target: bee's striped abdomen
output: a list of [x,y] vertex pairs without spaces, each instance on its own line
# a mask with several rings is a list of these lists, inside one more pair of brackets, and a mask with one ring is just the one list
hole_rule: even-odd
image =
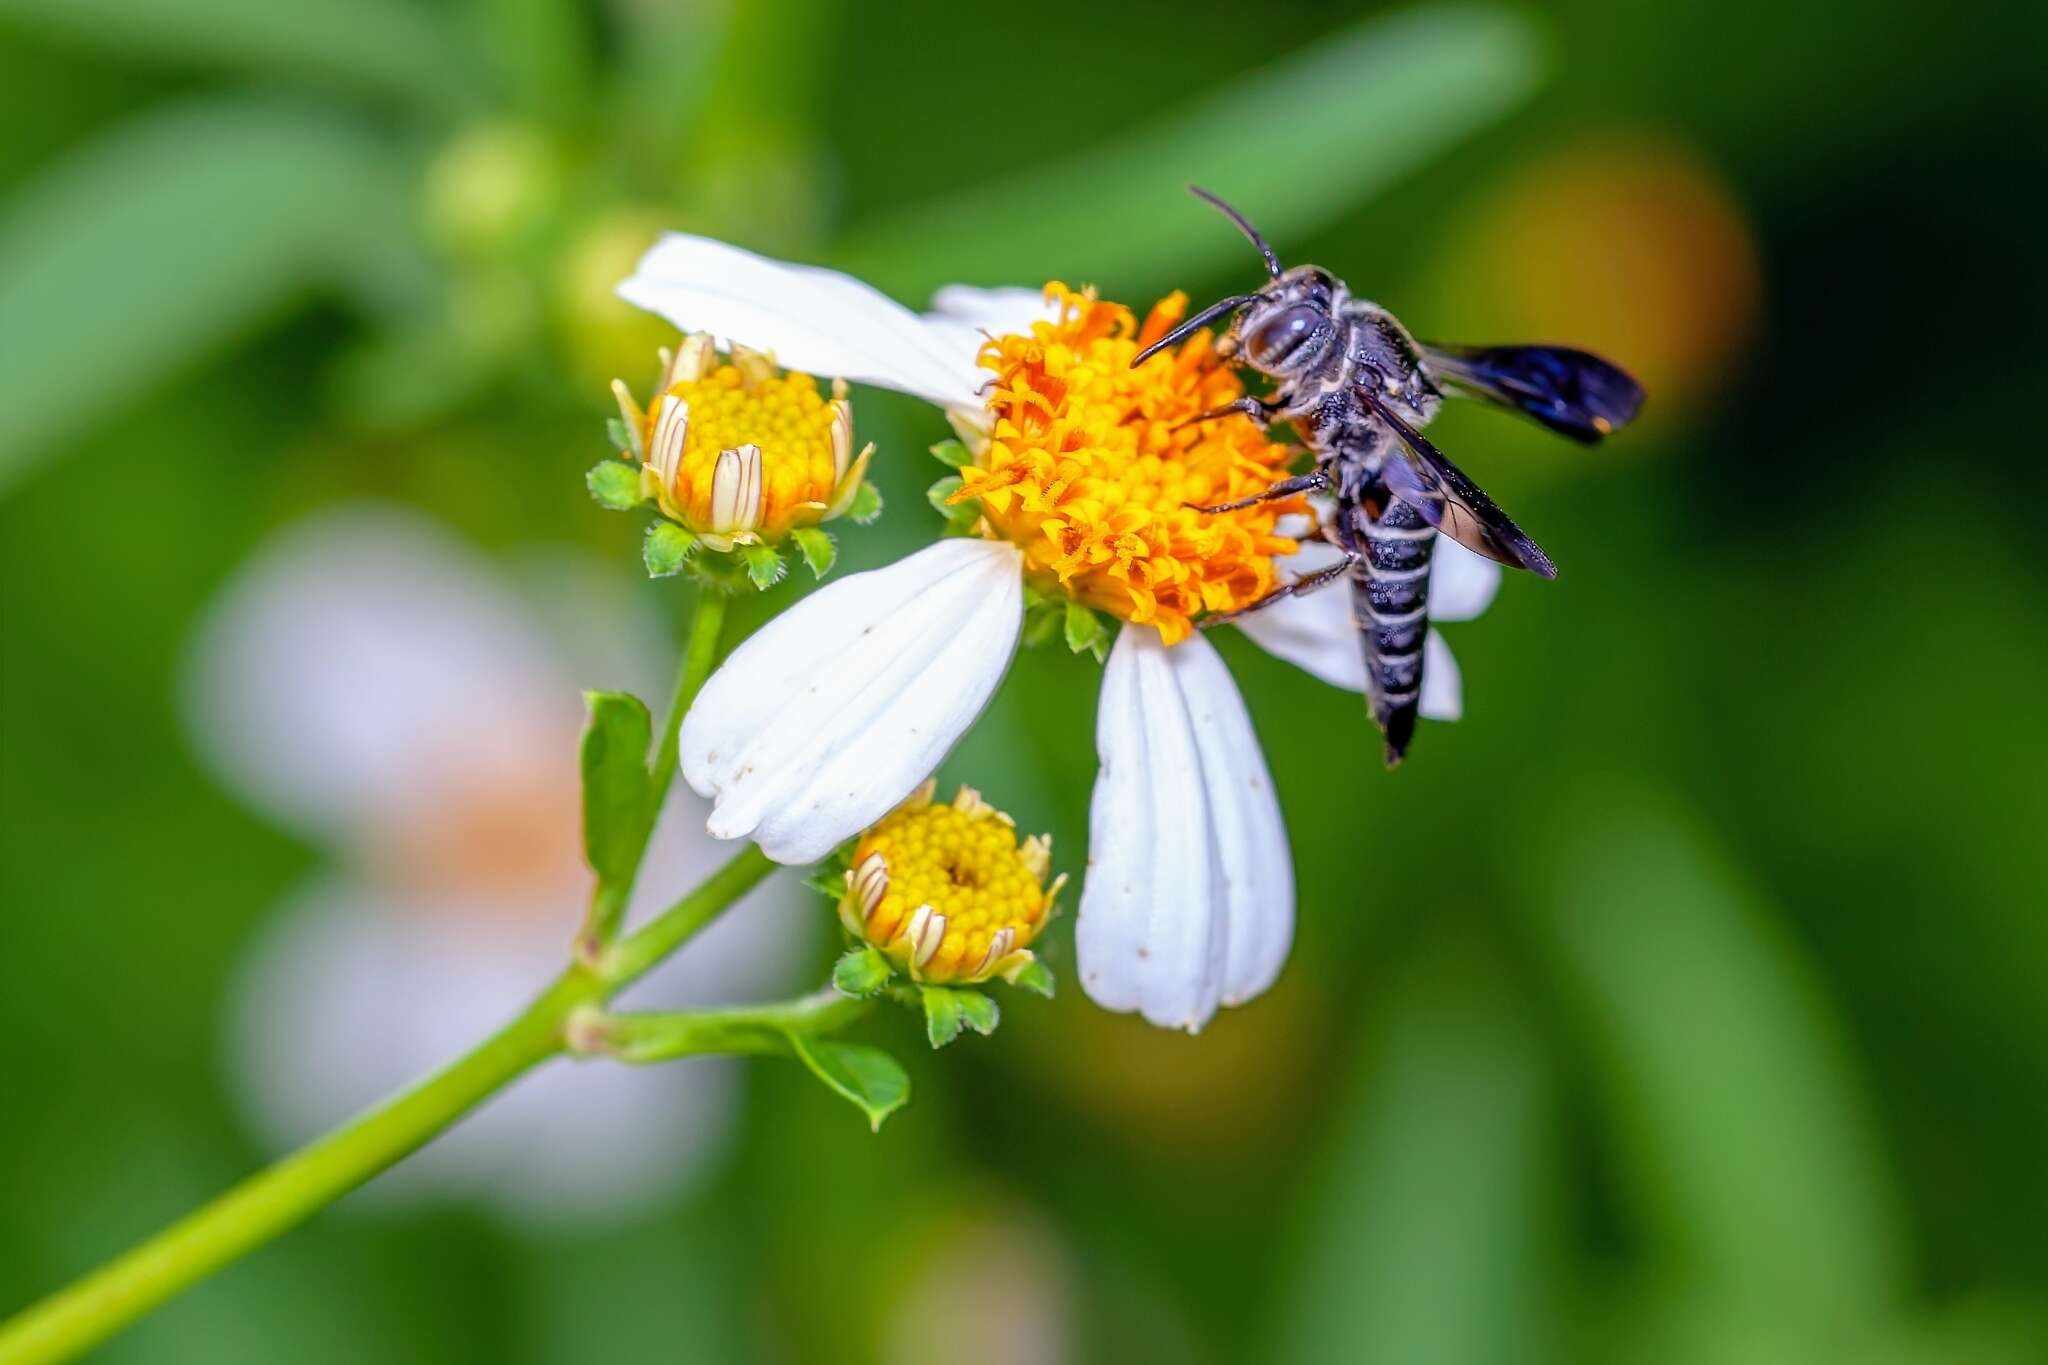
[[1436,532],[1413,506],[1390,496],[1376,519],[1364,504],[1356,509],[1354,535],[1361,560],[1353,572],[1354,611],[1364,652],[1373,719],[1385,734],[1388,766],[1399,763],[1414,733],[1422,678],[1424,643],[1428,628],[1428,587]]

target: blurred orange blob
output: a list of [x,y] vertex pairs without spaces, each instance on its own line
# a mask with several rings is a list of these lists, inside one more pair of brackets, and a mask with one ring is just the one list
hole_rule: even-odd
[[1756,329],[1762,298],[1757,255],[1748,221],[1730,189],[1693,149],[1665,136],[1634,132],[1584,137],[1518,169],[1465,213],[1466,228],[1455,235],[1442,261],[1443,307],[1427,318],[1429,339],[1462,342],[1550,342],[1590,349],[1625,367],[1650,394],[1644,418],[1658,423],[1695,406],[1719,385]]

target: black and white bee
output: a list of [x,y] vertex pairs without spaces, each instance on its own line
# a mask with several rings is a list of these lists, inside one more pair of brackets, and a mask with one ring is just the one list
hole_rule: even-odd
[[1228,297],[1189,318],[1136,356],[1133,366],[1219,317],[1234,315],[1216,350],[1276,381],[1270,396],[1250,395],[1190,420],[1198,423],[1241,413],[1262,424],[1291,421],[1315,459],[1314,471],[1280,481],[1255,497],[1201,510],[1217,512],[1316,491],[1332,495],[1336,511],[1315,534],[1343,551],[1342,560],[1283,585],[1240,611],[1204,620],[1210,626],[1349,577],[1365,659],[1371,712],[1384,737],[1387,764],[1398,764],[1412,739],[1421,689],[1431,557],[1437,532],[1505,565],[1553,579],[1557,569],[1544,551],[1417,430],[1432,419],[1446,392],[1481,397],[1514,409],[1575,440],[1595,443],[1636,416],[1645,394],[1619,367],[1584,351],[1547,345],[1465,347],[1418,344],[1396,318],[1317,265],[1283,268],[1271,247],[1241,214],[1215,195],[1192,186],[1192,192],[1224,213],[1262,253],[1270,281],[1256,292]]

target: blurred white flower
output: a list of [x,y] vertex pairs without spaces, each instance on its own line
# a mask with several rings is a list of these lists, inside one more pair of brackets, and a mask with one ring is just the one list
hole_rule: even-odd
[[[326,512],[276,534],[224,589],[197,633],[186,683],[187,712],[200,755],[250,805],[324,849],[329,864],[287,897],[244,961],[227,1020],[227,1060],[241,1106],[264,1139],[280,1149],[297,1145],[451,1060],[505,1021],[564,965],[591,882],[580,853],[577,755],[582,686],[664,693],[658,628],[633,616],[601,577],[558,555],[528,591],[420,514],[383,506]],[[472,1197],[523,1219],[590,1222],[622,1218],[674,1191],[716,1151],[735,1099],[730,1062],[702,1059],[644,1069],[550,1061],[369,1188],[373,1197]],[[641,1004],[696,1005],[756,997],[784,986],[808,933],[809,896],[780,877],[754,892],[627,996]],[[703,803],[678,793],[657,829],[632,907],[643,915],[685,891],[729,854],[703,831]]]
[[[711,239],[668,233],[646,255],[618,293],[685,329],[773,353],[782,364],[898,390],[940,405],[974,456],[959,494],[980,499],[979,537],[942,541],[884,569],[841,579],[769,622],[711,678],[683,726],[682,772],[696,791],[713,799],[712,833],[757,840],[774,859],[810,863],[887,812],[938,764],[992,696],[1020,636],[1025,581],[1124,619],[1106,668],[1097,726],[1100,766],[1076,936],[1082,986],[1099,1004],[1189,1031],[1268,988],[1285,962],[1295,918],[1291,857],[1277,801],[1250,719],[1229,673],[1193,621],[1255,602],[1280,581],[1272,556],[1294,547],[1271,504],[1210,516],[1192,505],[1235,500],[1277,481],[1292,456],[1245,423],[1186,424],[1243,391],[1201,335],[1132,369],[1139,347],[1177,321],[1184,299],[1165,300],[1140,327],[1126,310],[1074,291],[946,287],[922,316],[842,273],[776,262]],[[1364,664],[1350,594],[1340,586],[1252,614],[1239,624],[1260,645],[1336,685],[1365,690]],[[1484,609],[1500,570],[1440,536],[1430,604],[1448,620]],[[1434,631],[1426,644],[1421,714],[1455,719],[1461,704],[1457,667]],[[1310,545],[1278,566],[1301,574],[1337,552]]]

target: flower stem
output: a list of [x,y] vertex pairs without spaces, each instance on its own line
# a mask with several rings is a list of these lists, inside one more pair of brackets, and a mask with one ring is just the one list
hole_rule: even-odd
[[[727,593],[707,582],[699,586],[676,683],[650,773],[657,822],[678,765],[678,743],[681,721],[717,662],[728,602]],[[593,962],[617,932],[625,916],[654,827],[650,824],[627,876],[600,882],[594,890],[585,923],[577,941],[577,956],[586,963]]]
[[279,1235],[424,1144],[483,1099],[562,1047],[562,1023],[569,1010],[604,993],[604,982],[573,966],[507,1025],[450,1066],[339,1129],[243,1181],[225,1194],[75,1283],[0,1326],[0,1361],[15,1365],[65,1360],[87,1349],[187,1286]]
[[[691,937],[776,866],[751,845],[698,887],[619,945],[598,970],[575,964],[503,1028],[434,1076],[260,1172],[136,1248],[0,1326],[0,1363],[18,1365],[64,1360],[83,1351],[199,1279],[274,1238],[431,1140],[484,1099],[563,1047],[571,1014],[600,1005]],[[741,1017],[751,1014],[754,1027],[817,1032],[849,1022],[859,1011],[826,1013],[815,1003],[796,1002],[753,1010],[708,1012],[696,1035],[698,1051],[763,1051],[745,1042]]]
[[867,1013],[872,1003],[827,990],[797,999],[760,1006],[670,1013],[634,1012],[602,1016],[573,1041],[583,1050],[632,1062],[652,1062],[708,1053],[779,1054],[789,1052],[791,1034],[817,1035],[836,1031]]
[[[512,1021],[445,1069],[258,1173],[164,1231],[0,1325],[0,1365],[41,1365],[78,1355],[203,1277],[273,1239],[428,1142],[493,1093],[565,1047],[572,1015],[595,1009],[674,951],[764,878],[776,865],[752,845],[627,938],[612,944],[647,848],[644,839],[631,876],[595,896],[575,962]],[[726,607],[725,594],[706,588],[696,606],[673,701],[651,772],[658,804],[675,776],[680,721],[716,662]],[[760,1037],[735,1017],[748,1011],[718,1011],[697,1027],[694,1047],[673,1051],[766,1051]],[[751,1027],[820,1032],[848,1021],[856,1014],[796,1003],[758,1009]]]

